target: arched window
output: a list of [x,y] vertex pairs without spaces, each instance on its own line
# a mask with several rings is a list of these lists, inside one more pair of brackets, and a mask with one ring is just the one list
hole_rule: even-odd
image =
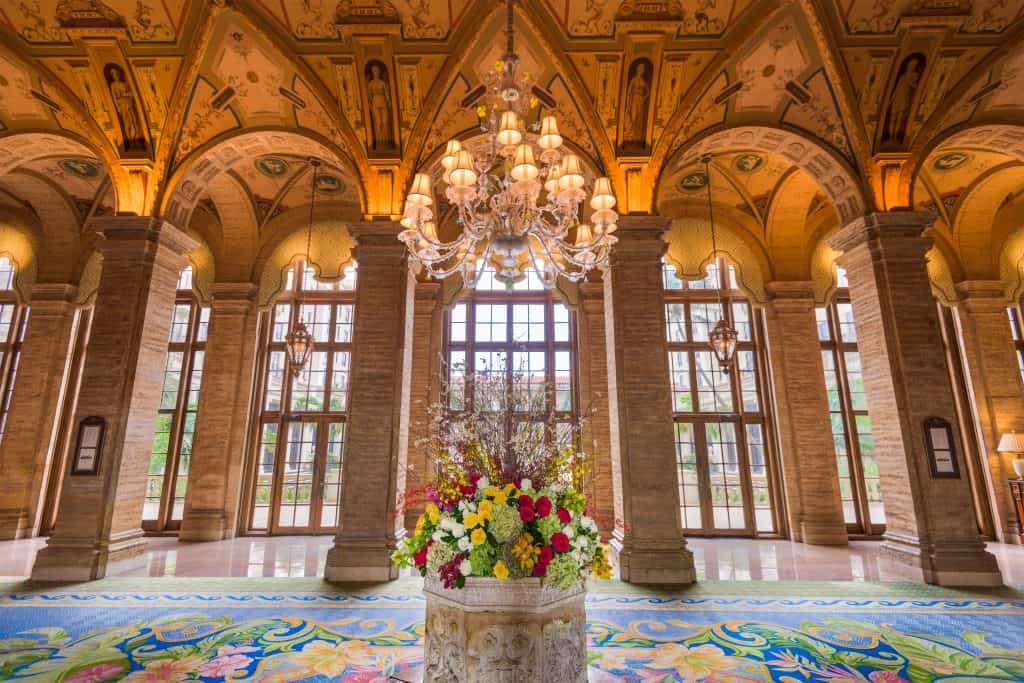
[[[534,271],[528,271],[526,278],[509,288],[495,278],[491,269],[482,272],[476,288],[447,311],[444,344],[449,376],[449,410],[462,410],[475,398],[466,383],[467,375],[504,373],[510,383],[515,375],[524,379],[527,388],[534,382],[542,393],[549,385],[555,390],[544,401],[552,401],[555,430],[564,428],[563,439],[571,438],[572,423],[578,412],[576,382],[576,344],[575,317],[563,301],[551,290],[547,290]],[[514,429],[535,429],[543,426],[529,423],[524,414],[524,419],[516,424]],[[545,438],[554,439],[555,435],[548,433]]]
[[[682,523],[688,534],[719,535],[756,535],[776,532],[762,384],[763,372],[760,313],[753,309],[737,287],[735,269],[722,258],[708,266],[706,278],[690,281],[679,279],[673,266],[663,263],[663,288],[673,408]],[[723,314],[738,332],[739,339],[733,372],[721,372],[708,342],[709,333]]]
[[[314,269],[301,261],[286,272],[285,287],[272,310],[264,315],[258,441],[256,449],[249,521],[249,529],[271,533],[329,533],[337,528],[340,512],[341,475],[348,416],[348,401],[357,278],[355,265],[349,268],[338,282],[317,281]],[[288,332],[299,319],[305,323],[314,338],[314,349],[304,369],[292,376],[284,349]]]
[[837,268],[837,289],[829,306],[816,308],[818,335],[820,341],[832,430],[837,458],[838,473],[845,520],[849,530],[856,534],[881,534],[885,528],[885,512],[864,386],[853,310],[845,270]]
[[21,345],[24,338],[29,309],[21,305],[14,289],[16,270],[8,257],[4,256],[0,258],[0,442],[2,442],[19,360]]
[[168,340],[160,402],[150,459],[142,524],[144,530],[157,533],[179,529],[183,514],[202,375],[210,309],[200,305],[192,289],[192,267],[187,265],[180,273]]

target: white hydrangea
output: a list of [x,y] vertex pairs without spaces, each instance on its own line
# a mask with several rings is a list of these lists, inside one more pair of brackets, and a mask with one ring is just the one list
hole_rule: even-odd
[[432,535],[432,539],[436,542],[441,542],[445,534],[445,532],[441,529],[437,529]]
[[450,529],[452,535],[456,538],[462,538],[466,533],[466,529],[464,525],[460,523],[454,523]]
[[580,520],[580,525],[586,529],[592,532],[597,532],[597,527],[596,523],[590,516],[583,515]]
[[567,524],[562,531],[568,538],[573,539],[575,532],[571,524]]
[[446,513],[441,517],[441,518],[438,524],[439,528],[446,530],[451,530],[455,521],[454,517]]
[[485,476],[481,476],[477,483],[477,487],[479,490],[483,490],[487,488],[490,484],[489,479]]
[[588,544],[588,540],[586,536],[582,535],[577,535],[572,541],[573,545],[581,550],[585,550]]
[[520,490],[524,491],[532,489],[532,481],[528,478],[524,478],[521,482]]
[[460,573],[465,576],[470,576],[472,568],[471,562],[467,558],[459,564]]
[[463,537],[459,538],[457,544],[460,551],[464,552],[468,552],[472,547],[472,543],[469,536],[464,535]]

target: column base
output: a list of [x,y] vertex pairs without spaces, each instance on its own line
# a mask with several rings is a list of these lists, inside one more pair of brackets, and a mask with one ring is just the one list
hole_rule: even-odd
[[804,544],[813,545],[836,546],[848,546],[848,533],[844,522],[824,522],[802,521],[800,525],[801,540]]
[[109,571],[135,567],[145,562],[146,540],[141,529],[136,529],[113,538],[101,540],[89,539],[53,539],[37,553],[30,579],[37,581],[57,581],[66,582],[89,581],[103,578]]
[[0,541],[16,540],[31,537],[35,535],[32,521],[29,514],[26,510],[18,509],[5,509],[0,511]]
[[950,587],[997,587],[1005,584],[995,557],[986,551],[980,539],[975,543],[945,543],[939,546],[934,545],[922,546],[918,538],[909,535],[886,531],[880,550],[882,556],[920,572],[921,579],[927,583]]
[[179,533],[179,540],[186,542],[207,542],[218,541],[233,538],[235,534],[234,530],[228,523],[227,516],[224,510],[216,509],[194,509],[185,513]]
[[618,569],[620,580],[638,584],[693,584],[697,579],[692,552],[687,549],[685,540],[681,536],[678,540],[652,541],[639,542],[616,533],[609,543]]
[[396,548],[398,539],[375,539],[344,537],[338,537],[326,556],[325,579],[332,582],[372,582],[376,583],[392,581],[398,578],[398,568],[392,564],[391,555]]

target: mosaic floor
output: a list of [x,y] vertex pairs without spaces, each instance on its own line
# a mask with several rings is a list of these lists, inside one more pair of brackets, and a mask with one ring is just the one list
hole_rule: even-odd
[[[322,682],[331,681],[385,681],[389,675],[418,667],[421,655],[423,604],[417,579],[406,579],[374,589],[347,590],[312,579],[242,579],[124,578],[56,588],[0,579],[0,680],[76,683],[205,681]],[[741,683],[764,681],[898,683],[1024,681],[1024,586],[987,593],[966,593],[910,583],[738,582],[705,581],[679,593],[658,593],[616,582],[597,582],[588,598],[589,654],[594,673],[609,672],[618,680]]]

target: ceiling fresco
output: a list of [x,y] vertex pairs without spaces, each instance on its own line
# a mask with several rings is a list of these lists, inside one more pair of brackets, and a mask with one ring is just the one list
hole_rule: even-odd
[[[475,136],[484,77],[505,50],[503,4],[476,0],[10,0],[0,3],[0,186],[4,199],[37,210],[44,181],[63,193],[80,217],[113,210],[163,214],[185,225],[201,214],[205,225],[247,220],[254,235],[309,200],[306,157],[319,156],[327,163],[318,193],[365,215],[398,214],[410,175],[423,160],[435,158],[448,138]],[[831,216],[840,224],[875,206],[909,204],[933,209],[952,225],[967,197],[1019,157],[959,132],[1024,122],[1024,0],[517,0],[514,20],[522,66],[533,82],[531,124],[553,111],[567,140],[615,184],[622,211],[646,211],[701,199],[709,183],[697,156],[704,150],[715,154],[710,182],[715,201],[765,232],[775,216]],[[883,198],[881,169],[893,165],[906,176],[898,199]],[[41,134],[60,142],[39,158],[18,139]]]

